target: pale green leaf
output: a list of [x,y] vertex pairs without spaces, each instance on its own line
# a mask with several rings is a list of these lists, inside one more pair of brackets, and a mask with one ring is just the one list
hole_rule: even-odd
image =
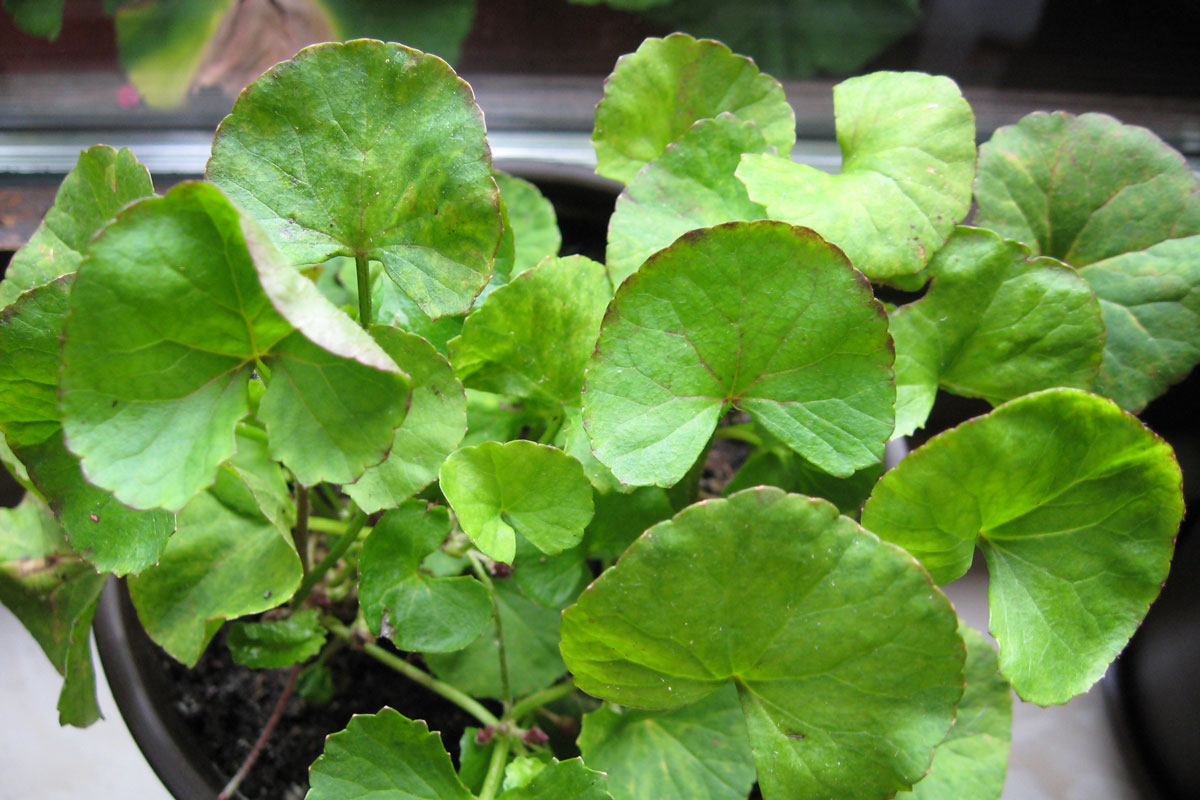
[[979,209],[976,223],[1029,245],[1034,253],[1053,257],[1077,267],[1099,297],[1108,334],[1097,390],[1135,412],[1186,375],[1200,359],[1200,184],[1181,155],[1145,128],[1124,125],[1104,114],[1036,113],[1026,117],[1016,125],[1002,128],[980,150],[980,169],[976,192]]
[[[1104,328],[1099,303],[1087,283],[1071,268],[1050,258],[1030,258],[1027,247],[982,229],[960,227],[928,265],[934,281],[920,301],[899,308],[890,316],[890,328],[897,345],[897,362],[905,345],[914,348],[906,357],[905,386],[923,386],[913,372],[930,367],[941,387],[957,395],[986,398],[992,405],[1049,387],[1091,388],[1098,372],[1104,346]],[[906,436],[925,421],[916,410],[896,432]],[[917,403],[910,393],[903,401]]]
[[178,516],[178,531],[170,540],[159,562],[128,581],[129,591],[141,623],[153,640],[173,657],[188,666],[194,666],[222,621],[268,610],[285,603],[299,585],[302,571],[299,559],[288,537],[262,517],[246,517],[223,505],[213,494],[207,492],[197,495]]
[[304,662],[318,654],[324,645],[327,634],[319,622],[317,609],[308,608],[297,612],[285,619],[235,622],[230,625],[226,639],[227,644],[234,662],[255,669],[280,668]]
[[833,797],[881,800],[919,780],[952,722],[961,693],[964,650],[953,609],[910,555],[866,532],[827,503],[769,488],[759,488],[695,505],[647,532],[562,615],[562,653],[580,689],[614,703],[669,710],[700,700],[732,682],[737,687],[764,798],[774,800]]
[[607,790],[607,780],[604,773],[586,767],[579,758],[563,761],[555,761],[541,769],[527,784],[504,791],[498,800],[563,800],[567,798],[574,800],[614,800]]
[[424,338],[390,327],[377,325],[371,327],[371,334],[403,371],[409,375],[413,384],[412,400],[405,421],[396,431],[391,451],[383,463],[366,471],[355,483],[344,486],[343,490],[367,513],[395,507],[437,479],[438,471],[444,461],[461,444],[467,425],[466,399],[463,388],[448,362]]
[[233,0],[159,0],[148,3],[128,3],[115,14],[116,39],[122,67],[144,101],[153,109],[176,109],[185,102],[194,79],[211,47],[212,40],[231,9],[243,5]]
[[440,59],[397,44],[360,40],[313,46],[271,69],[244,92],[216,133],[207,175],[262,225],[273,242],[294,265],[317,264],[335,256],[361,255],[378,262],[430,317],[464,313],[487,282],[502,231],[499,204],[482,117],[468,86]]
[[23,292],[75,271],[91,239],[119,210],[132,201],[153,195],[153,186],[149,174],[128,149],[117,150],[98,144],[82,152],[75,166],[65,177],[56,194],[55,202],[27,243],[13,255],[0,284],[0,309],[11,303]]
[[608,774],[609,788],[615,800],[745,800],[757,776],[743,716],[736,689],[730,684],[696,703],[668,711],[644,711],[606,705],[584,716],[578,744],[587,764]]
[[596,456],[623,483],[669,486],[679,481],[696,461],[728,406],[746,411],[799,454],[837,477],[878,462],[893,428],[892,350],[883,309],[873,298],[868,285],[836,249],[808,230],[773,221],[732,223],[692,232],[657,254],[620,288],[608,312],[585,379],[583,419]]
[[728,112],[743,120],[755,122],[768,143],[787,155],[795,142],[795,116],[778,81],[760,72],[751,59],[733,53],[726,45],[709,39],[697,39],[679,32],[664,38],[647,38],[635,53],[623,56],[606,82],[604,97],[597,108],[593,141],[597,155],[597,173],[626,183],[632,181],[638,170],[689,129],[694,122]]
[[514,241],[514,263],[509,275],[510,279],[541,262],[544,258],[558,255],[561,244],[561,236],[554,207],[534,184],[521,178],[497,171],[494,176],[506,206]]
[[579,462],[555,448],[523,440],[502,444],[491,442],[459,450],[447,459],[440,471],[441,489],[452,507],[463,530],[481,551],[494,560],[510,563],[515,559],[517,533],[526,538],[546,555],[554,555],[579,543],[593,514],[591,488]]
[[913,553],[941,584],[964,575],[978,545],[989,566],[991,631],[999,643],[1001,670],[1022,698],[1041,704],[1062,703],[1090,688],[1133,634],[1164,581],[1183,509],[1180,471],[1169,446],[1109,400],[1070,389],[1054,389],[1014,400],[933,439],[881,478],[863,511],[864,526]]
[[16,508],[0,508],[0,602],[11,611],[34,637],[54,667],[65,678],[59,699],[60,724],[85,727],[100,718],[100,711],[96,701],[89,635],[98,597],[107,579],[75,555],[67,544],[63,531],[41,501],[29,493]]
[[490,294],[481,307],[466,318],[460,338],[450,341],[451,361],[458,376],[471,388],[556,404],[577,404],[584,367],[594,347],[611,291],[603,266],[583,256],[548,258]]
[[811,228],[844,251],[853,265],[874,280],[890,280],[919,273],[969,211],[976,156],[974,116],[956,84],[948,78],[917,73],[879,72],[847,80],[833,88],[838,138],[843,157],[842,171],[835,175],[776,156],[745,154],[736,174],[746,185],[751,199],[765,206],[771,217]]
[[959,630],[967,646],[967,659],[965,669],[966,685],[963,698],[958,707],[955,724],[936,750],[929,774],[918,783],[911,792],[901,792],[897,798],[916,800],[999,800],[1004,784],[1011,736],[1012,708],[1011,690],[1008,683],[999,673],[995,650],[983,636],[968,626],[960,624]]
[[449,756],[436,733],[431,733],[423,720],[408,720],[390,707],[372,715],[355,715],[344,730],[327,737],[323,753],[311,766],[309,776],[310,788],[305,800],[345,800],[370,797],[374,800],[473,800],[472,796],[457,778]]
[[745,187],[734,175],[742,153],[774,152],[753,122],[742,121],[727,111],[713,118],[698,121],[636,175],[618,198],[608,229],[606,259],[609,276],[614,286],[618,286],[641,266],[648,257],[691,230],[731,221],[761,219],[767,217],[765,208],[749,199]]

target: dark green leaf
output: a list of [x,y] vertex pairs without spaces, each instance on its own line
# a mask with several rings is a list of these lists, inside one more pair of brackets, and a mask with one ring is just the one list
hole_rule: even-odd
[[55,41],[61,32],[64,0],[4,0],[3,7],[10,14],[19,29],[33,36]]
[[917,73],[879,72],[845,81],[834,88],[834,104],[843,159],[842,171],[835,175],[776,156],[745,154],[736,174],[746,185],[751,199],[764,205],[771,217],[810,227],[845,251],[852,264],[874,280],[888,280],[919,273],[969,211],[976,156],[974,116],[956,84],[948,78]]
[[702,699],[732,682],[737,686],[764,797],[768,800],[826,797],[883,799],[919,780],[950,725],[961,694],[964,651],[953,609],[912,557],[858,527],[828,503],[765,487],[694,505],[647,532],[562,615],[562,652],[579,688],[614,703],[671,710]]
[[132,201],[153,195],[153,186],[149,174],[128,149],[117,150],[98,144],[82,152],[75,167],[67,174],[57,192],[54,203],[27,244],[14,254],[0,283],[0,309],[11,303],[23,292],[75,271],[91,239],[119,210]]
[[[532,602],[523,596],[512,581],[498,579],[495,583],[497,601],[500,611],[511,690],[514,696],[522,696],[552,685],[566,670],[559,653],[560,613]],[[460,652],[441,654],[431,653],[426,655],[426,662],[438,677],[475,696],[497,698],[504,696],[500,677],[495,625],[490,623],[472,644]]]
[[765,208],[749,199],[745,187],[734,174],[743,153],[774,152],[755,124],[724,112],[714,118],[699,120],[636,175],[618,198],[608,229],[606,257],[608,273],[614,286],[618,286],[655,252],[667,246],[689,231],[730,221],[763,219],[767,216]]
[[179,530],[170,540],[159,563],[129,580],[129,591],[142,625],[154,640],[173,657],[189,666],[194,665],[223,621],[267,610],[285,603],[299,585],[302,570],[299,559],[288,537],[263,517],[244,517],[224,505],[209,492],[198,494],[178,516]]
[[467,85],[440,59],[397,44],[358,40],[345,44],[326,44],[307,48],[290,61],[280,63],[248,88],[217,131],[207,176],[257,219],[290,262],[299,265],[317,264],[335,256],[361,255],[381,262],[388,273],[430,317],[464,313],[487,282],[502,231],[499,201],[481,114]]
[[460,751],[458,777],[470,791],[477,793],[481,790],[487,772],[494,743],[491,739],[485,743],[480,743],[477,738],[480,732],[480,728],[468,727],[464,731],[460,739],[459,747]]
[[606,705],[584,716],[578,744],[587,764],[608,774],[609,789],[615,800],[745,800],[757,776],[736,688],[730,684],[696,703],[669,711],[643,711]]
[[382,516],[364,543],[360,559],[361,574],[359,596],[363,614],[372,632],[387,636],[405,651],[450,652],[464,648],[479,636],[492,617],[493,609],[487,589],[473,577],[432,577],[421,572],[422,560],[441,545],[451,532],[449,515],[445,507],[430,507],[423,501],[413,499]]
[[41,501],[29,493],[17,508],[0,508],[0,602],[12,612],[32,634],[64,681],[58,704],[61,724],[85,727],[100,718],[100,711],[96,701],[89,635],[98,597],[106,579],[77,557],[67,544],[64,533]]
[[431,733],[424,721],[407,719],[393,709],[385,708],[375,715],[355,715],[344,730],[327,738],[324,751],[309,770],[310,788],[305,800],[341,800],[370,797],[380,800],[474,800],[456,776],[449,756],[436,733]]
[[326,630],[320,625],[317,609],[306,609],[296,612],[286,619],[245,622],[235,622],[230,625],[226,641],[234,662],[255,669],[288,667],[306,661],[319,653],[326,640]]
[[591,578],[591,573],[586,564],[585,552],[582,545],[570,548],[556,555],[546,555],[522,536],[517,538],[516,552],[512,565],[512,578],[526,596],[543,606],[559,609],[572,602]]
[[585,541],[589,557],[614,560],[619,557],[632,542],[651,526],[672,516],[674,511],[666,492],[658,487],[640,487],[628,494],[596,492],[594,496],[595,514],[587,529]]
[[577,404],[584,367],[594,347],[611,291],[603,266],[582,256],[547,259],[493,292],[479,309],[466,318],[460,338],[450,341],[451,360],[457,375],[471,388],[558,404]]
[[879,461],[893,427],[892,350],[884,313],[862,276],[850,267],[842,253],[809,230],[771,221],[733,223],[693,232],[659,253],[622,285],[610,307],[585,380],[583,418],[595,455],[624,483],[669,486],[679,481],[697,459],[729,405],[744,410],[801,455],[832,474],[843,477]]
[[780,445],[755,450],[725,487],[722,493],[729,495],[747,488],[762,485],[776,486],[790,492],[828,499],[844,514],[854,514],[864,503],[884,469],[883,462],[862,468],[849,477],[837,478],[811,465],[798,455]]
[[604,97],[598,106],[592,140],[597,152],[597,173],[629,184],[642,166],[655,158],[673,141],[686,132],[694,122],[728,112],[743,120],[755,122],[766,140],[783,154],[789,153],[795,141],[795,118],[780,84],[770,76],[761,74],[751,59],[734,54],[725,44],[680,33],[661,39],[647,38],[636,52],[622,57],[606,83]]
[[940,584],[965,574],[977,545],[987,560],[990,576],[991,631],[999,643],[1001,670],[1022,698],[1041,704],[1062,703],[1090,688],[1133,633],[1164,581],[1182,511],[1181,477],[1170,447],[1114,404],[1102,398],[1069,389],[1055,389],[1013,400],[928,442],[882,478],[865,506],[862,524],[917,556]]
[[459,59],[462,44],[471,28],[474,17],[475,0],[440,0],[436,4],[421,0],[390,0],[386,3],[380,3],[375,0],[321,0],[322,9],[329,13],[336,38],[346,40],[364,37],[405,43],[426,52],[434,54],[453,64]]
[[1002,128],[980,150],[980,172],[976,191],[979,208],[977,223],[1030,246],[1034,253],[1053,257],[1077,267],[1099,297],[1108,334],[1097,389],[1134,412],[1186,375],[1200,359],[1200,184],[1181,155],[1144,128],[1124,125],[1103,114],[1038,113],[1029,115],[1016,125]]
[[307,702],[318,704],[326,704],[332,701],[334,694],[333,675],[329,667],[319,662],[314,662],[301,670],[297,678],[296,691]]
[[494,560],[511,563],[516,553],[516,534],[520,534],[547,555],[553,555],[578,544],[593,513],[591,488],[579,462],[555,448],[523,440],[501,444],[490,442],[459,450],[446,460],[440,472],[441,489],[452,507],[463,530],[482,552]]

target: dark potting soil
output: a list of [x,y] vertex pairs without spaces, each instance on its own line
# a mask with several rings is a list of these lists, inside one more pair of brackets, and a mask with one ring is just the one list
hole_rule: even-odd
[[[372,714],[389,705],[410,718],[426,720],[431,730],[440,731],[446,748],[456,760],[463,730],[477,722],[453,704],[415,684],[357,650],[346,648],[331,656],[328,662],[334,677],[334,698],[327,704],[309,703],[294,693],[286,704],[283,716],[250,773],[241,783],[239,796],[248,800],[302,800],[308,788],[308,767],[322,752],[327,735],[343,730],[353,714]],[[247,757],[272,712],[288,680],[289,669],[253,670],[233,663],[221,631],[195,668],[189,669],[162,653],[163,668],[176,690],[174,705],[201,749],[224,777],[232,776]]]

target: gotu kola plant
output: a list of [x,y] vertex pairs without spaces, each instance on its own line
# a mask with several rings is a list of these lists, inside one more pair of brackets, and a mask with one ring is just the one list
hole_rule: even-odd
[[[0,515],[0,590],[64,675],[61,720],[83,726],[97,718],[86,634],[105,573],[122,575],[148,634],[176,659],[193,665],[226,620],[233,658],[252,667],[290,667],[318,703],[328,650],[348,642],[474,715],[456,768],[436,734],[392,708],[353,719],[312,767],[310,797],[699,799],[780,798],[998,798],[1008,753],[1011,687],[1028,702],[1059,704],[1088,689],[1130,638],[1165,577],[1183,505],[1173,452],[1132,415],[1196,362],[1200,192],[1180,157],[1148,133],[1100,115],[1032,114],[976,151],[973,113],[951,80],[914,73],[875,73],[834,89],[843,170],[832,176],[791,161],[795,122],[780,84],[720,44],[675,33],[620,59],[596,113],[597,171],[625,183],[610,222],[606,263],[560,255],[553,209],[532,185],[493,170],[482,118],[469,89],[441,60],[399,45],[364,40],[309,48],[249,86],[216,133],[206,181],[179,184],[159,197],[129,151],[86,150],[0,288],[0,456],[30,491],[21,506]],[[880,478],[885,442],[923,426],[938,389],[987,400],[996,409],[937,436]],[[963,575],[978,548],[989,566],[993,645],[961,622],[938,587]],[[747,459],[724,488],[698,479],[716,439],[743,441]],[[873,288],[888,284],[924,293],[898,308],[879,302]],[[975,197],[978,227],[962,226]]]

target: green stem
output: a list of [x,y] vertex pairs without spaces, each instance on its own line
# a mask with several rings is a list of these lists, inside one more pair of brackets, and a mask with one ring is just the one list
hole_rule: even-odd
[[[367,642],[362,645],[363,652],[372,658],[404,675],[411,680],[452,702],[474,717],[485,726],[497,727],[501,724],[499,719],[480,703],[456,688],[437,679],[395,654],[372,642]],[[352,641],[353,635],[351,630],[335,618],[327,617],[322,619],[322,624],[335,635],[348,641]]]
[[555,438],[561,429],[565,418],[565,412],[561,412],[550,422],[538,441],[540,444],[552,444]]
[[240,422],[237,426],[237,434],[262,444],[267,444],[268,440],[266,432],[262,429],[244,422]]
[[475,552],[469,552],[468,556],[473,570],[487,589],[492,601],[496,632],[502,693],[503,706],[507,714],[512,704],[512,698],[501,614],[494,585],[486,569]]
[[370,285],[370,270],[366,256],[356,252],[355,256],[359,304],[360,325],[365,329],[371,324],[372,304]]
[[510,739],[506,736],[499,736],[492,753],[487,772],[478,800],[494,800],[501,785],[510,748]]
[[360,509],[348,524],[346,530],[318,564],[305,574],[299,587],[292,600],[293,607],[299,607],[307,597],[313,588],[333,565],[341,558],[358,537],[365,526],[367,515]]
[[528,696],[514,704],[509,714],[511,720],[518,721],[526,715],[557,700],[570,695],[576,690],[574,683],[570,680],[537,692]]
[[755,446],[762,446],[762,441],[755,431],[753,422],[722,427],[718,427],[715,431],[713,436],[714,440],[724,439],[739,440]]
[[311,562],[309,548],[309,489],[297,483],[296,488],[296,495],[297,521],[293,531],[293,537],[297,552],[301,562],[302,570],[307,578]]
[[341,535],[345,533],[349,528],[350,523],[347,521],[322,517],[309,517],[309,530],[321,533]]

